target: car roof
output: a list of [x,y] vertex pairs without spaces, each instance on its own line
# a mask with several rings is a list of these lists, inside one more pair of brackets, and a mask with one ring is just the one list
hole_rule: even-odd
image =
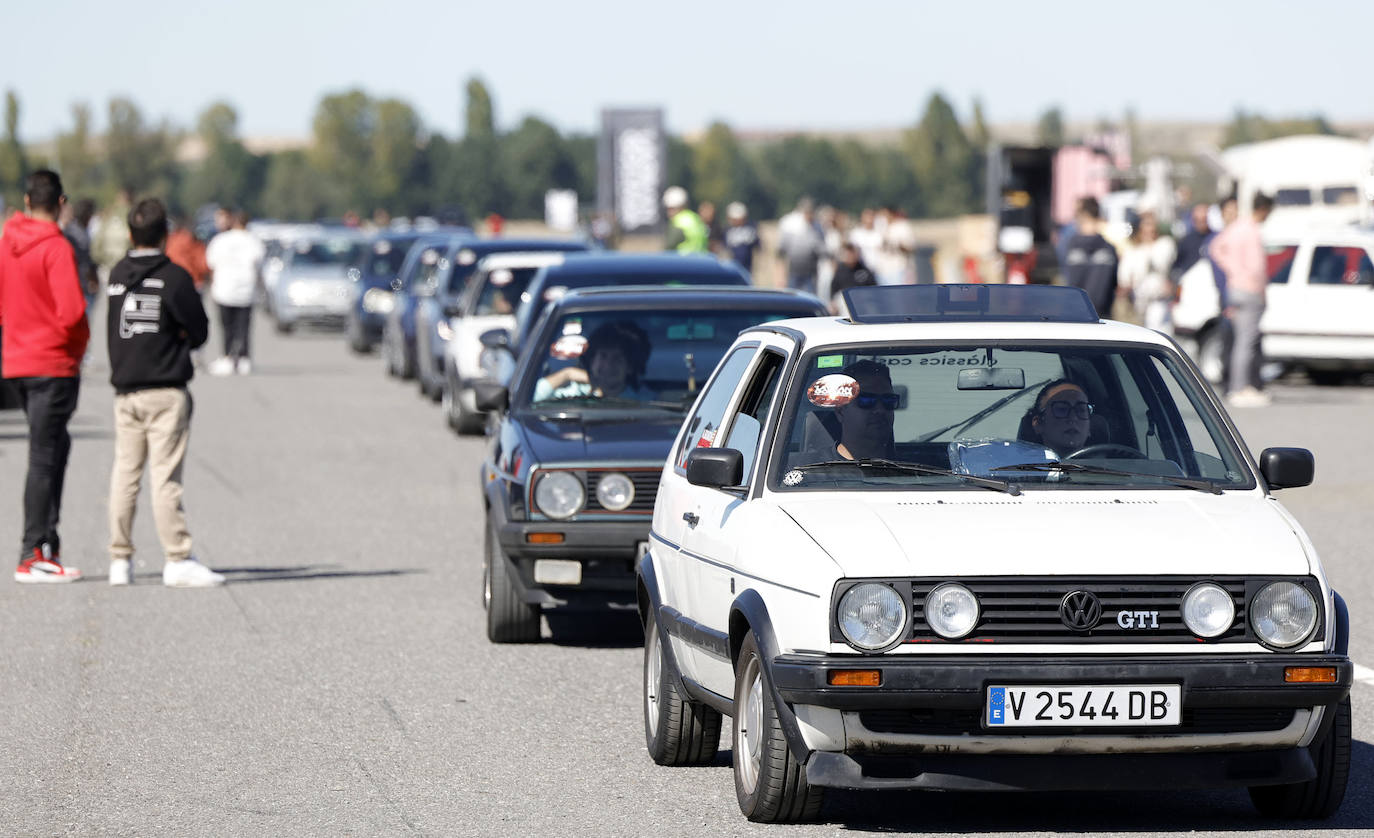
[[681,306],[735,308],[759,306],[796,310],[800,313],[817,314],[825,309],[819,299],[807,293],[785,289],[766,289],[727,285],[669,286],[647,285],[592,288],[573,290],[550,305],[561,311],[571,309],[661,309]]
[[560,263],[565,259],[566,251],[519,251],[494,253],[481,258],[481,266],[488,269],[503,268],[537,268]]
[[554,238],[481,238],[471,235],[459,235],[450,244],[450,248],[456,251],[467,249],[479,256],[492,252],[537,251],[584,251],[588,246],[586,242],[580,239]]
[[745,331],[783,332],[802,338],[806,346],[869,343],[881,344],[928,341],[947,342],[969,341],[984,342],[1023,341],[1131,343],[1170,347],[1174,344],[1158,332],[1131,324],[1114,321],[1101,321],[1089,323],[1041,322],[1032,321],[881,323],[857,323],[842,317],[814,317],[773,321]]
[[598,275],[603,276],[637,274],[671,274],[700,276],[707,275],[738,277],[745,276],[739,267],[708,255],[688,255],[673,253],[644,253],[594,252],[581,254],[570,254],[562,264],[548,268],[548,285],[557,285],[559,278],[567,276]]

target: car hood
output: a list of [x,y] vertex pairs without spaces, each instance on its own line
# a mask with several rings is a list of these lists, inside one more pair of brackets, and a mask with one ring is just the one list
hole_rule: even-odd
[[1083,493],[1012,497],[983,493],[900,494],[877,500],[870,492],[861,501],[830,493],[780,501],[780,507],[838,563],[846,576],[1115,575],[1209,575],[1308,574],[1312,568],[1300,540],[1273,500],[1252,491],[1215,496],[1178,490],[1169,492]]
[[539,463],[650,461],[659,464],[665,461],[682,421],[682,416],[662,411],[589,411],[576,418],[545,418],[529,413],[521,419],[527,446]]

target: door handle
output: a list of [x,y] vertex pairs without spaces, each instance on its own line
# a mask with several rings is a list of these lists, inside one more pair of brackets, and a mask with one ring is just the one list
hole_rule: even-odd
[[691,512],[687,512],[682,515],[682,519],[687,523],[689,527],[693,528],[699,523],[699,516]]

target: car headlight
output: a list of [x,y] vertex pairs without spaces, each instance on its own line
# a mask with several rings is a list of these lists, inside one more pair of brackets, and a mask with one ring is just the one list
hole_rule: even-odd
[[454,334],[452,326],[447,320],[441,319],[435,323],[436,333],[441,340],[446,341],[450,341]]
[[1197,636],[1204,638],[1214,638],[1224,633],[1232,626],[1235,616],[1234,603],[1230,594],[1224,588],[1214,583],[1201,583],[1195,585],[1186,592],[1182,601],[1182,617],[1187,628]]
[[634,484],[626,475],[616,472],[612,472],[601,477],[596,486],[596,496],[599,503],[605,508],[612,511],[621,511],[629,507],[635,496]]
[[971,632],[977,624],[980,614],[980,607],[977,599],[969,589],[957,583],[946,583],[938,586],[926,596],[924,614],[926,622],[936,634],[947,639],[957,639],[965,636]]
[[394,309],[395,301],[391,292],[380,288],[371,288],[364,293],[362,299],[362,308],[366,313],[385,314],[389,313]]
[[869,582],[856,585],[844,593],[839,602],[838,619],[840,630],[849,643],[858,648],[866,650],[882,649],[891,645],[905,632],[908,621],[907,606],[903,599],[891,586],[880,583]]
[[313,295],[313,290],[308,284],[296,282],[289,285],[287,289],[287,296],[290,301],[295,304],[303,304],[309,302]]
[[543,474],[535,485],[534,500],[539,510],[549,518],[564,520],[572,517],[581,509],[586,499],[585,490],[581,481],[573,473],[556,471]]
[[1261,641],[1269,645],[1282,648],[1293,647],[1306,640],[1316,627],[1318,615],[1316,598],[1304,587],[1289,581],[1280,581],[1264,586],[1251,602],[1250,613],[1251,624]]

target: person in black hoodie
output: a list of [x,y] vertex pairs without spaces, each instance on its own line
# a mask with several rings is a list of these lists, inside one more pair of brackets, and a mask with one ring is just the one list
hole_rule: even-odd
[[864,263],[859,248],[851,242],[845,242],[840,249],[839,259],[830,286],[832,312],[839,313],[842,308],[843,292],[849,288],[873,286],[877,284],[876,278],[869,267]]
[[187,385],[194,374],[190,351],[207,341],[208,320],[191,276],[167,257],[164,248],[168,232],[166,208],[159,199],[150,198],[141,201],[129,212],[128,221],[133,248],[112,268],[108,281],[108,350],[115,396],[115,455],[110,488],[110,585],[128,585],[132,580],[132,523],[145,462],[150,472],[155,523],[165,556],[163,584],[174,587],[205,587],[223,584],[224,578],[192,557],[192,542],[182,504],[182,468],[188,445],[192,401]]

